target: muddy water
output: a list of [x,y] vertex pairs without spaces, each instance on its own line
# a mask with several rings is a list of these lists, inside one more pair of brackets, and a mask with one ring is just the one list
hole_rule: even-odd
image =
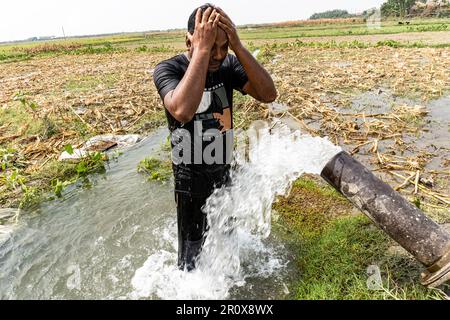
[[[370,91],[355,97],[352,101],[351,107],[347,109],[343,109],[343,111],[360,113],[373,114],[392,112],[392,106],[397,106],[402,104],[411,106],[420,105],[425,107],[428,113],[424,118],[420,126],[421,129],[418,135],[406,135],[405,141],[415,147],[415,149],[427,151],[433,153],[437,151],[441,151],[436,158],[441,160],[450,156],[449,152],[450,148],[449,144],[450,138],[450,96],[444,96],[438,99],[425,103],[401,97],[395,97],[387,90],[380,90]],[[438,162],[429,164],[430,168],[435,169],[439,168]],[[381,148],[384,144],[380,144]]]
[[425,126],[426,130],[423,131],[420,136],[416,137],[412,142],[417,144],[417,146],[437,155],[427,164],[427,169],[436,169],[438,170],[444,168],[450,169],[450,163],[445,163],[445,160],[450,161],[450,96],[444,96],[444,97],[430,102],[427,107],[429,114],[427,118],[427,122]]
[[[136,173],[136,167],[139,161],[157,151],[168,134],[165,130],[161,130],[125,152],[116,162],[111,162],[106,173],[92,177],[92,185],[89,189],[78,186],[67,191],[63,199],[45,203],[33,212],[22,213],[19,223],[11,237],[0,246],[0,299],[128,299],[138,298],[153,299],[170,298],[211,297],[208,292],[202,295],[195,286],[185,281],[182,288],[168,288],[148,295],[136,293],[136,282],[140,289],[151,290],[151,283],[139,283],[140,270],[157,267],[158,262],[148,258],[166,256],[165,263],[175,265],[176,249],[176,219],[172,183],[148,182],[145,176]],[[287,295],[292,267],[288,258],[290,254],[282,242],[272,235],[264,240],[244,235],[243,254],[251,258],[245,267],[246,274],[227,291],[212,296],[216,298],[268,299],[281,298]],[[161,277],[157,270],[152,276]]]
[[[434,100],[427,102],[423,102],[406,98],[394,96],[390,90],[382,88],[363,93],[352,98],[351,103],[348,107],[343,107],[339,108],[339,112],[372,114],[391,113],[393,106],[406,105],[411,106],[420,105],[426,108],[428,114],[424,117],[416,124],[411,124],[420,128],[417,134],[407,134],[406,132],[402,138],[409,148],[400,155],[406,157],[415,156],[422,152],[426,152],[430,154],[425,167],[426,170],[448,171],[450,168],[450,143],[450,97],[448,94]],[[376,167],[373,163],[371,155],[361,150],[357,156],[358,160],[362,161],[365,165],[373,169]],[[392,151],[392,140],[387,140],[383,141],[379,141],[378,147],[380,152]],[[356,146],[352,145],[349,145],[344,148],[350,151]],[[393,178],[388,175],[382,175],[388,182]],[[359,124],[362,124],[363,119],[359,119]],[[447,183],[446,191],[448,194],[448,185]]]

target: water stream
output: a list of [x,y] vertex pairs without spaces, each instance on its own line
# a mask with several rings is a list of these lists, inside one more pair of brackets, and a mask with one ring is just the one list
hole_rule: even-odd
[[280,125],[271,129],[267,126],[250,134],[249,138],[253,143],[249,151],[249,162],[237,153],[237,165],[232,175],[233,185],[215,191],[208,201],[206,207],[211,227],[196,271],[189,273],[176,270],[176,214],[172,183],[150,182],[135,169],[139,161],[157,151],[167,135],[167,130],[160,130],[128,150],[115,161],[111,162],[105,174],[93,176],[91,188],[76,187],[67,191],[63,198],[43,204],[33,212],[23,213],[12,236],[0,246],[0,299],[233,299],[273,299],[285,296],[289,293],[288,286],[294,266],[290,263],[288,250],[281,240],[271,232],[271,206],[277,195],[287,194],[292,182],[303,173],[319,173],[328,160],[340,150],[325,139],[306,136]]

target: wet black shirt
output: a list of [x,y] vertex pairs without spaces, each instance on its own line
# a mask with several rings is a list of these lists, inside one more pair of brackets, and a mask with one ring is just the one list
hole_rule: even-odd
[[[243,67],[234,55],[228,54],[220,68],[214,72],[208,72],[202,99],[194,117],[190,122],[183,124],[178,121],[165,109],[169,129],[172,135],[172,143],[176,140],[177,129],[185,129],[191,134],[191,163],[181,163],[173,166],[174,170],[176,187],[181,190],[197,193],[210,188],[212,183],[217,183],[216,179],[220,179],[231,160],[233,120],[232,116],[233,108],[233,89],[243,92],[243,87],[248,80],[247,76]],[[185,54],[181,54],[157,64],[153,75],[155,84],[162,101],[168,92],[174,90],[182,79],[189,65],[189,60]],[[207,162],[201,157],[194,155],[195,146],[194,141],[195,137],[201,135],[201,154],[215,138],[208,135],[208,129],[216,129],[221,133],[224,145],[223,160],[213,163]],[[179,185],[184,183],[189,185],[187,187]]]

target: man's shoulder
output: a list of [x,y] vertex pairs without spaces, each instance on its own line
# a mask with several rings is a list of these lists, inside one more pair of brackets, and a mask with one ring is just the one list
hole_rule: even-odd
[[186,58],[183,54],[179,54],[177,55],[172,57],[168,59],[162,61],[157,64],[155,68],[155,72],[163,70],[168,68],[173,69],[182,68],[186,66],[187,64]]

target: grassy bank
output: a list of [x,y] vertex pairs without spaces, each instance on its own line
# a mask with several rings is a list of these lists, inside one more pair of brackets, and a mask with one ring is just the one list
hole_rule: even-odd
[[[438,290],[427,289],[418,283],[422,266],[407,253],[396,249],[392,241],[366,217],[354,210],[349,202],[328,186],[319,185],[316,179],[305,177],[296,181],[289,197],[280,200],[274,207],[279,216],[275,229],[284,236],[296,258],[295,263],[299,271],[298,281],[291,286],[291,298],[298,299],[443,299],[443,294]],[[380,269],[381,281],[378,285],[369,285],[373,276],[367,272],[370,266]]]

